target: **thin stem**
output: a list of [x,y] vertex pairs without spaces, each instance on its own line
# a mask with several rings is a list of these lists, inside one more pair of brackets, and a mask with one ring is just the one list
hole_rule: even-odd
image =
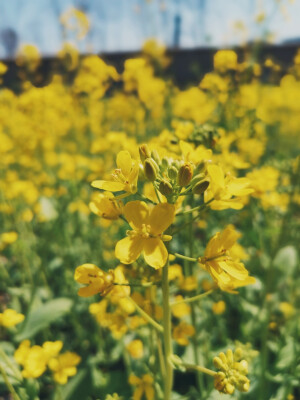
[[138,287],[146,287],[157,286],[161,284],[161,282],[159,281],[153,281],[155,282],[139,283],[118,283],[114,282],[113,285],[117,286],[121,286]]
[[214,290],[215,289],[212,289],[204,293],[188,298],[183,299],[178,301],[173,302],[169,305],[173,306],[184,303],[190,303],[201,300],[202,299],[211,294]]
[[172,364],[171,359],[173,352],[172,345],[171,322],[171,311],[169,301],[169,282],[168,277],[169,257],[166,264],[163,268],[162,275],[162,281],[163,303],[163,315],[164,337],[164,349],[165,367],[166,373],[165,377],[164,400],[171,400],[171,395],[173,384],[173,362]]
[[214,377],[217,373],[217,372],[201,366],[197,365],[181,363],[179,365],[186,368],[187,369],[191,370],[195,370],[209,375]]
[[21,400],[19,396],[18,395],[10,382],[6,373],[4,369],[0,363],[0,372],[6,385],[14,400]]
[[201,211],[205,209],[214,199],[210,199],[209,201],[201,205],[179,213],[176,215],[184,215],[192,213],[195,211]]
[[178,257],[176,258],[181,258],[181,259],[193,262],[197,262],[197,258],[189,257],[188,257],[184,255],[182,255],[178,253],[174,253],[174,256]]
[[148,322],[156,329],[160,332],[163,332],[163,327],[158,323],[148,314],[129,296],[126,297],[133,303],[136,308],[136,309],[144,319]]

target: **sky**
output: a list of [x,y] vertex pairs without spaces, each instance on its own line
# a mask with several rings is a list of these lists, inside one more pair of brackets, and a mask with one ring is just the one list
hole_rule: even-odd
[[[140,0],[0,0],[0,58],[4,58],[9,55],[7,48],[7,31],[12,30],[16,33],[15,48],[24,43],[35,44],[43,55],[52,55],[59,51],[65,39],[77,45],[81,52],[110,52],[139,50],[146,39],[155,37],[169,47],[192,48],[205,46],[222,47],[227,47],[260,37],[272,38],[273,43],[280,43],[288,39],[300,38],[300,0]],[[59,16],[72,6],[85,10],[90,22],[91,28],[86,38],[80,41],[76,40],[72,34],[64,38],[63,30],[59,21]],[[262,23],[255,22],[257,17],[264,13],[267,17]]]

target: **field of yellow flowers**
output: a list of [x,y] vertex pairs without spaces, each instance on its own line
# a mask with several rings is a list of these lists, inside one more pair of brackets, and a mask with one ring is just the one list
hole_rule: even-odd
[[[214,400],[223,399],[300,400],[300,280],[298,264],[300,184],[299,134],[300,130],[300,52],[295,54],[294,63],[286,71],[270,58],[260,65],[247,56],[240,60],[233,50],[219,50],[214,56],[214,69],[203,76],[198,84],[179,90],[169,77],[166,68],[171,62],[160,44],[149,40],[140,56],[125,61],[120,72],[95,55],[80,57],[75,47],[67,44],[59,54],[49,83],[42,87],[36,85],[40,60],[37,50],[32,45],[25,45],[17,60],[22,85],[19,91],[0,88],[0,398],[18,400],[145,400]],[[6,64],[0,63],[1,78],[7,71]]]

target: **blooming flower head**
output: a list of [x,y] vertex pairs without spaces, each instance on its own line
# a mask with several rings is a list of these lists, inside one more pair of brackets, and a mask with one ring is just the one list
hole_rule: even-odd
[[231,254],[231,250],[240,235],[232,226],[228,226],[223,232],[219,232],[211,238],[207,246],[203,257],[198,260],[202,265],[211,275],[221,289],[233,293],[235,288],[251,284],[255,282],[255,278],[249,276],[248,272],[242,263]]
[[226,353],[221,352],[218,357],[215,357],[213,361],[216,368],[221,370],[215,375],[214,382],[215,388],[219,391],[226,394],[233,394],[236,388],[240,391],[244,392],[248,391],[250,386],[250,382],[246,375],[248,374],[248,364],[246,360],[241,360],[241,349],[237,348],[234,354],[231,349],[228,349]]
[[15,310],[11,309],[7,309],[2,313],[0,313],[0,326],[5,326],[3,327],[9,328],[14,326],[22,322],[24,319],[25,318],[23,314],[17,313]]
[[120,151],[117,156],[116,164],[118,168],[114,170],[114,172],[112,175],[112,181],[98,180],[92,182],[92,186],[96,188],[106,190],[112,192],[124,191],[130,193],[136,193],[137,189],[137,184],[139,169],[139,165],[137,161],[132,159],[130,153],[127,151]]
[[49,362],[49,367],[53,372],[54,380],[60,384],[66,384],[69,377],[74,376],[77,372],[77,367],[76,369],[77,364],[81,361],[81,357],[75,353],[71,352],[66,352],[62,354],[55,358],[51,358]]
[[222,210],[230,208],[239,209],[243,208],[244,204],[239,198],[239,197],[248,195],[253,192],[253,189],[248,187],[251,182],[246,178],[237,178],[230,176],[225,177],[224,172],[220,166],[216,165],[208,165],[207,170],[210,180],[210,184],[208,189],[205,193],[205,200],[206,202],[212,199],[214,199],[210,205],[211,208],[215,210]]
[[111,270],[107,273],[103,271],[95,265],[86,263],[76,268],[74,276],[75,281],[82,284],[88,285],[88,286],[80,288],[77,294],[82,297],[89,297],[99,293],[106,295],[113,287],[114,278],[114,274]]
[[14,354],[14,357],[18,364],[23,366],[22,374],[24,378],[37,378],[43,374],[46,370],[48,359],[47,355],[42,347],[37,345],[30,347],[30,340],[24,340]]
[[121,214],[121,210],[119,206],[115,200],[114,199],[114,195],[110,192],[106,192],[102,193],[95,193],[92,200],[89,204],[89,207],[92,212],[97,215],[105,219],[110,220],[114,220],[118,219]]
[[155,206],[150,210],[148,205],[144,202],[138,201],[127,202],[124,208],[124,215],[132,229],[133,230],[126,232],[128,236],[117,243],[115,250],[115,255],[122,263],[127,264],[133,263],[140,255],[143,252],[146,263],[156,269],[163,267],[167,261],[168,253],[163,241],[170,240],[171,237],[162,233],[170,226],[174,219],[175,209],[173,205],[166,203],[161,203]]

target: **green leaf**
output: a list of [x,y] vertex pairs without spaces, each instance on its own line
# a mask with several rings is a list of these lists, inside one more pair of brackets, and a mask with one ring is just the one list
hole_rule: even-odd
[[296,249],[292,246],[287,246],[285,247],[280,249],[277,253],[275,257],[273,262],[274,266],[289,275],[293,273],[297,265],[298,259],[298,257]]
[[59,298],[47,302],[32,311],[30,311],[25,321],[24,326],[21,332],[15,336],[16,341],[21,341],[33,337],[37,333],[47,327],[52,323],[62,317],[66,314],[69,313],[73,304],[72,300],[65,298]]
[[284,370],[288,368],[293,364],[295,355],[295,344],[293,338],[289,337],[286,340],[287,342],[285,346],[280,350],[278,358],[278,362],[276,363],[276,367],[280,370]]

